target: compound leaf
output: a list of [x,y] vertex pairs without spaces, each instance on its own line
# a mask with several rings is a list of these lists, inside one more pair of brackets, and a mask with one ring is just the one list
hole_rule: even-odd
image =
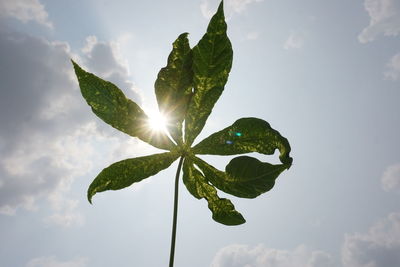
[[282,137],[279,132],[271,128],[269,124],[265,121],[257,118],[241,118],[228,127],[211,135],[202,141],[193,148],[193,152],[196,154],[231,155],[255,152],[270,155],[277,149],[281,152],[279,157],[282,163],[291,165],[292,159],[289,155],[291,149],[289,143],[286,138]]
[[206,180],[210,182],[220,190],[238,197],[247,198],[254,198],[272,189],[279,174],[291,165],[285,164],[281,164],[275,165],[262,162],[255,158],[246,156],[242,156],[232,159],[226,167],[226,172],[223,172],[217,169],[198,158],[196,158],[195,163],[203,172]]
[[192,87],[193,73],[191,68],[192,62],[192,52],[190,48],[187,36],[187,33],[182,33],[173,44],[173,48],[168,58],[167,66],[161,69],[155,83],[155,91],[160,112],[165,115],[168,120],[167,127],[174,140],[178,143],[182,143],[182,125],[190,98],[192,94]]
[[219,198],[217,194],[217,190],[211,185],[207,181],[201,172],[196,169],[191,159],[185,158],[183,166],[183,181],[187,188],[190,193],[195,197],[199,199],[204,198],[207,200],[209,209],[211,210],[213,219],[218,222],[227,225],[237,225],[245,223],[245,220],[241,214],[235,210],[234,206],[230,200],[223,198]]
[[90,203],[92,198],[96,193],[108,190],[118,190],[129,186],[155,174],[171,165],[179,156],[179,154],[170,152],[155,154],[153,155],[128,159],[117,162],[102,170],[98,176],[94,180],[89,187],[87,195]]
[[185,121],[185,142],[190,146],[201,131],[216,102],[222,93],[226,84],[231,67],[233,54],[230,41],[226,33],[227,27],[224,16],[223,9],[223,4],[221,0],[221,3],[216,14],[212,18],[207,29],[206,33],[199,42],[193,49],[193,78],[194,94],[191,99]]
[[153,133],[149,124],[149,119],[143,110],[134,102],[126,97],[120,89],[112,83],[104,80],[82,69],[79,65],[72,61],[82,94],[94,113],[105,122],[117,129],[131,136],[140,138],[142,140],[160,149],[171,150],[174,146],[173,142],[169,139],[167,135],[161,132]]

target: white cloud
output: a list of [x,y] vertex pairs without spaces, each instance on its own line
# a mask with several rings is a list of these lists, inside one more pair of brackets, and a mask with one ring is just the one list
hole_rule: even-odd
[[329,267],[334,266],[330,255],[324,252],[310,249],[303,245],[299,246],[293,250],[279,250],[265,247],[264,245],[259,245],[253,248],[246,245],[231,245],[221,249],[216,255],[211,263],[211,267]]
[[381,220],[371,227],[367,233],[363,234],[358,233],[349,235],[346,235],[344,244],[342,250],[342,260],[344,267],[371,267],[394,266],[400,266],[400,213],[391,213],[388,217]]
[[[52,42],[22,34],[10,32],[0,32],[0,49],[2,56],[0,63],[0,122],[0,180],[0,214],[14,215],[19,207],[28,210],[36,210],[40,198],[48,201],[54,213],[46,218],[46,222],[65,226],[80,225],[84,222],[84,218],[77,210],[77,203],[67,195],[74,180],[88,172],[94,164],[101,164],[98,169],[103,168],[126,153],[113,154],[113,149],[120,147],[122,142],[129,138],[96,118],[81,96],[70,60],[72,54],[67,43]],[[84,63],[91,72],[98,72],[128,90],[128,95],[136,101],[140,100],[138,94],[132,90],[132,84],[129,80],[129,72],[116,57],[112,44],[99,42],[94,38],[82,58],[73,56]],[[101,153],[96,153],[98,147],[103,147]]]
[[303,47],[304,43],[304,35],[300,33],[298,33],[292,32],[289,36],[285,42],[283,46],[285,50],[294,49],[299,49]]
[[84,224],[84,216],[80,213],[76,211],[77,206],[79,202],[76,200],[68,199],[58,192],[55,192],[49,196],[55,213],[45,218],[44,221],[49,224],[53,224],[63,226],[63,227],[80,226]]
[[47,27],[53,28],[52,24],[48,19],[48,14],[45,9],[45,7],[41,4],[39,0],[0,0],[0,16],[7,17],[12,17],[17,19],[25,23],[30,21],[34,21]]
[[85,258],[78,258],[68,261],[60,261],[53,256],[49,257],[43,257],[35,258],[29,261],[26,265],[26,267],[86,267],[87,265],[87,261],[89,261]]
[[368,13],[370,17],[370,21],[369,26],[363,29],[361,33],[359,34],[358,39],[361,43],[366,43],[375,40],[378,36],[382,34],[386,36],[397,36],[400,32],[400,1],[396,0],[364,0],[364,6]]
[[249,4],[253,3],[254,2],[261,2],[264,0],[227,0],[226,3],[227,8],[231,8],[234,12],[239,13],[243,12]]
[[386,72],[385,70],[384,75],[385,79],[395,81],[400,79],[400,53],[397,53],[392,57],[386,67]]
[[84,54],[83,62],[89,70],[99,76],[116,84],[119,88],[123,89],[127,96],[138,102],[141,100],[141,97],[131,81],[130,80],[130,74],[127,62],[125,61],[120,53],[120,43],[130,36],[122,36],[119,42],[99,42],[95,36],[90,36],[86,38],[86,43],[82,50]]
[[[79,114],[80,105],[78,91],[72,77],[71,65],[69,61],[69,48],[67,43],[51,43],[44,40],[17,33],[1,32],[0,37],[0,49],[3,55],[0,64],[1,71],[0,76],[0,121],[2,125],[0,132],[1,139],[6,140],[1,150],[0,173],[3,180],[3,185],[0,189],[0,209],[3,213],[12,214],[16,208],[21,207],[30,210],[35,209],[35,200],[51,192],[60,186],[61,181],[70,179],[73,174],[72,170],[82,169],[86,165],[85,161],[71,160],[76,155],[69,155],[63,151],[63,148],[57,147],[57,142],[63,142],[68,135],[74,135],[75,131],[87,121],[88,117]],[[58,102],[58,109],[54,110],[53,102]],[[76,168],[71,169],[71,166],[76,164]]]
[[[362,233],[346,234],[344,240],[341,251],[341,266],[346,267],[385,267],[400,266],[400,212],[390,214],[370,227],[367,233]],[[318,250],[312,250],[305,245],[301,245],[292,250],[281,250],[265,247],[263,244],[253,247],[245,245],[232,244],[219,250],[211,263],[210,267],[332,267],[340,265],[328,253]]]
[[[246,10],[247,6],[253,3],[258,2],[262,2],[265,0],[226,0],[225,2],[224,0],[224,5],[226,17],[231,17],[234,13],[239,14]],[[204,17],[208,19],[212,17],[212,15],[216,12],[216,8],[220,1],[214,0],[203,0],[201,3],[200,8],[202,13]]]
[[388,168],[384,171],[384,172],[381,178],[381,182],[382,186],[385,191],[395,191],[400,192],[400,163],[386,167]]

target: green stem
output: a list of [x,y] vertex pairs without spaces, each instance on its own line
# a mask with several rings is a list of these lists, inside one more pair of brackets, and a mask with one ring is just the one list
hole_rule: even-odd
[[178,197],[179,181],[179,177],[184,157],[182,156],[180,159],[177,170],[175,179],[174,204],[173,220],[172,231],[171,243],[170,256],[169,267],[173,267],[174,262],[175,246],[176,233],[177,223],[178,203]]

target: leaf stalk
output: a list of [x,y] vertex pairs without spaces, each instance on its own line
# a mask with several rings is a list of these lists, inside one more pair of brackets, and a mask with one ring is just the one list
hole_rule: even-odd
[[178,203],[179,180],[180,170],[181,172],[184,156],[181,156],[180,159],[177,169],[175,180],[174,197],[174,202],[173,221],[172,228],[171,243],[170,254],[169,267],[173,267],[174,262],[175,246],[176,235],[177,223]]

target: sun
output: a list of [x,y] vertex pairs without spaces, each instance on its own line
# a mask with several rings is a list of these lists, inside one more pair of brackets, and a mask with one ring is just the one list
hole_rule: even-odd
[[162,132],[166,132],[167,130],[166,126],[168,122],[168,119],[162,114],[157,111],[152,111],[154,112],[150,112],[149,117],[149,124],[150,128],[154,131]]

